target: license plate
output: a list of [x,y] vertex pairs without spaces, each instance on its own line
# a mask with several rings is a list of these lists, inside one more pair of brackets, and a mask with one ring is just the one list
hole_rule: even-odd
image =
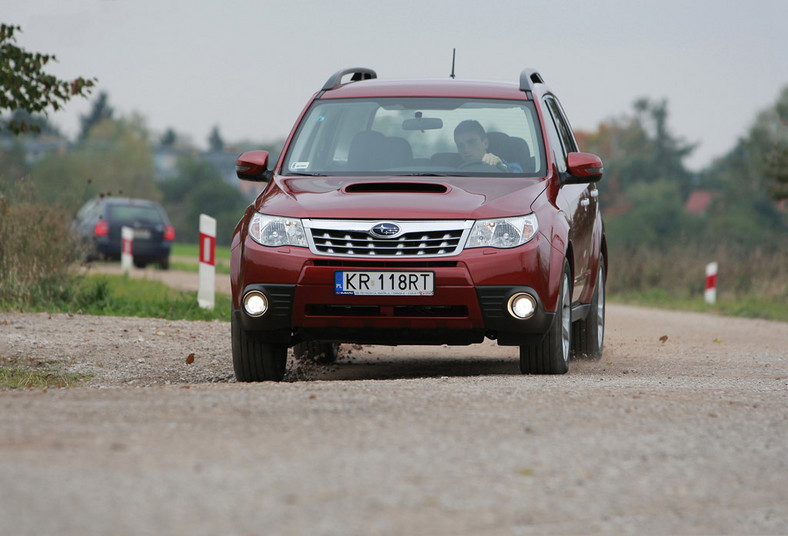
[[407,272],[399,271],[395,272],[377,271],[336,271],[335,276],[335,295],[383,295],[406,296],[430,296],[434,294],[434,272]]
[[136,229],[133,231],[133,235],[135,239],[150,239],[151,237],[151,231],[146,229]]

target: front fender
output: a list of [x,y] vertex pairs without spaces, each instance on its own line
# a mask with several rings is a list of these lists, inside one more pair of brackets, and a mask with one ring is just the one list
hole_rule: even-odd
[[244,238],[247,234],[247,229],[248,223],[254,211],[254,207],[250,205],[234,229],[231,242],[230,271],[231,292],[233,299],[233,307],[236,309],[240,308],[240,292],[241,278],[242,262],[244,250]]
[[571,259],[569,239],[568,240],[570,225],[565,213],[550,203],[546,203],[538,207],[534,207],[540,226],[540,231],[550,244],[547,291],[543,297],[543,305],[546,312],[556,312],[559,295],[559,289],[563,272],[563,268],[565,259]]

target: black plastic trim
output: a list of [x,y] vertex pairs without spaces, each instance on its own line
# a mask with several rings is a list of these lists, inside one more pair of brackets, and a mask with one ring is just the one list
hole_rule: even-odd
[[321,89],[323,91],[327,91],[340,86],[343,77],[349,74],[352,74],[351,81],[357,81],[377,78],[377,74],[373,69],[357,67],[355,68],[349,68],[338,71],[331,76],[325,83]]
[[[476,291],[488,337],[497,341],[498,345],[512,345],[517,346],[539,342],[552,323],[555,313],[545,312],[540,296],[535,290],[527,286],[477,286]],[[511,296],[522,292],[526,292],[535,298],[537,304],[535,314],[527,319],[517,319],[508,313],[508,301]]]

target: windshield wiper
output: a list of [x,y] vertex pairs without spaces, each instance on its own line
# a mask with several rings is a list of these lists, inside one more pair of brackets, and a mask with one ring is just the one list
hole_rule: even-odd
[[455,176],[451,173],[426,172],[414,172],[412,173],[406,173],[394,175],[392,176],[401,176],[422,177],[440,177]]

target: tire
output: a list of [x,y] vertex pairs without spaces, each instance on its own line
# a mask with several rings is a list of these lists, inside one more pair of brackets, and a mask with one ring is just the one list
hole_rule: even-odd
[[236,379],[240,382],[279,381],[283,379],[286,367],[287,353],[287,347],[283,345],[275,345],[267,343],[256,333],[243,330],[233,314],[231,320],[232,353],[233,363]]
[[144,269],[147,265],[147,262],[139,261],[134,260],[133,263],[134,266],[140,269]]
[[574,356],[592,360],[599,360],[602,355],[605,325],[605,303],[606,299],[605,286],[606,282],[605,273],[605,259],[601,256],[598,269],[597,280],[592,299],[588,316],[574,324],[572,342]]
[[165,256],[167,257],[161,257],[158,262],[159,266],[161,270],[168,270],[170,266],[170,262],[169,256]]
[[567,261],[565,260],[561,280],[556,314],[550,327],[540,343],[520,347],[520,369],[523,374],[565,374],[568,370],[572,331],[571,324],[571,272]]
[[334,363],[338,356],[338,352],[339,344],[322,341],[310,341],[300,343],[294,346],[294,355],[298,358],[305,358],[321,364],[327,364]]

